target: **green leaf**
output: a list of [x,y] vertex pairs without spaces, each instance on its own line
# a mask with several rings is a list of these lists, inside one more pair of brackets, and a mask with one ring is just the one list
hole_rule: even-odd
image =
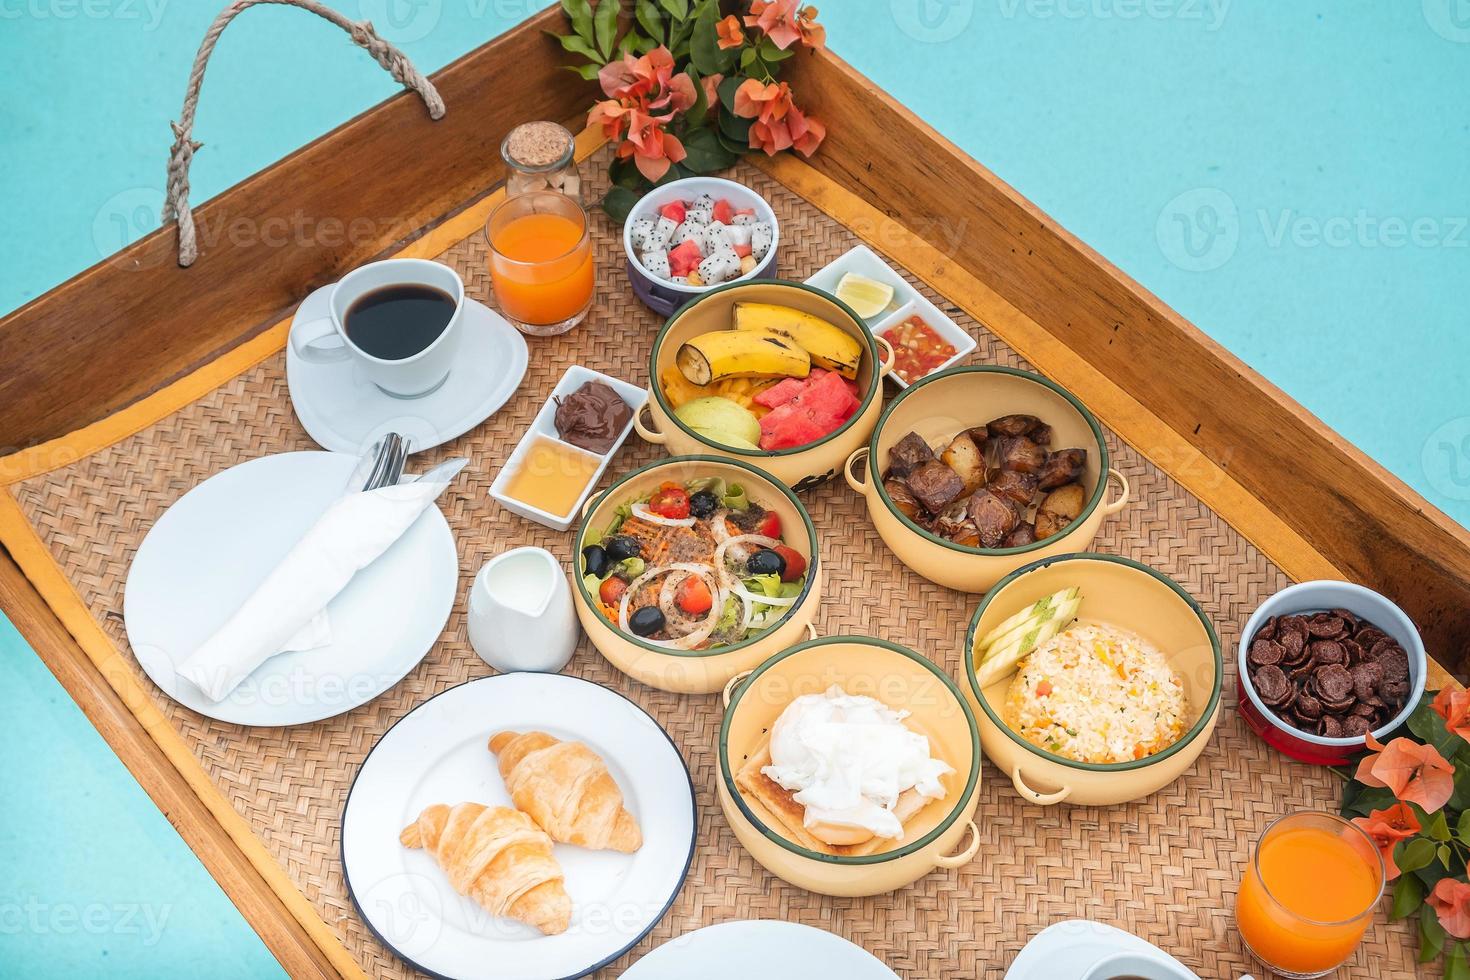
[[1420,939],[1419,963],[1425,963],[1437,957],[1443,949],[1446,936],[1434,910],[1427,904],[1420,908],[1420,919],[1419,923]]
[[616,225],[620,226],[625,223],[629,214],[640,198],[639,194],[625,187],[615,186],[608,191],[601,203],[602,209]]
[[1451,855],[1451,851],[1448,844],[1440,844],[1437,849],[1437,856],[1439,861],[1446,869],[1450,869]]
[[590,43],[593,39],[593,21],[592,11],[589,0],[561,0],[561,6],[567,17],[575,33]]
[[638,170],[631,158],[615,158],[609,167],[609,176],[613,185],[636,193],[641,192],[646,185],[646,181]]
[[1439,841],[1446,841],[1450,839],[1450,832],[1445,812],[1442,808],[1431,819],[1426,829],[1430,836]]
[[698,129],[687,134],[684,144],[687,155],[683,162],[685,167],[697,174],[706,174],[727,168],[735,163],[738,158],[721,145],[713,132],[708,129]]
[[1349,783],[1344,793],[1342,812],[1344,816],[1367,816],[1371,811],[1391,807],[1397,800],[1391,790],[1384,787],[1368,787],[1355,781]]
[[781,49],[768,37],[763,38],[759,46],[759,54],[763,61],[769,64],[777,63],[794,55],[797,49],[794,45],[784,50]]
[[1396,848],[1395,861],[1402,872],[1412,872],[1427,867],[1434,858],[1436,849],[1433,841],[1423,837],[1416,837],[1401,843]]
[[747,47],[741,51],[740,62],[742,69],[748,69],[750,65],[754,62],[757,53],[755,48],[751,48]]
[[611,57],[613,50],[613,44],[616,34],[621,4],[619,0],[600,0],[593,14],[593,23],[597,47],[603,54],[605,59]]
[[688,0],[659,0],[662,7],[674,19],[678,21],[682,21],[689,17],[689,7]]
[[730,138],[746,145],[749,141],[749,131],[755,120],[736,116],[732,113],[721,111],[719,121],[721,131]]
[[1390,918],[1394,920],[1405,918],[1416,912],[1423,902],[1426,892],[1422,883],[1413,875],[1403,874],[1399,878],[1393,890]]
[[734,66],[734,49],[727,50],[719,48],[717,26],[720,14],[718,3],[711,2],[702,6],[696,19],[690,41],[690,54],[692,62],[701,75],[709,75],[726,72]]
[[562,48],[569,52],[582,55],[594,62],[599,66],[606,61],[592,45],[578,35],[553,35],[560,43]]
[[664,38],[664,28],[662,16],[657,5],[651,0],[635,0],[635,16],[638,24],[650,37],[661,40]]
[[1470,980],[1470,965],[1467,961],[1466,955],[1467,951],[1464,943],[1457,942],[1452,944],[1445,966],[1444,976],[1445,980]]
[[1407,720],[1407,728],[1424,743],[1432,745],[1443,755],[1448,757],[1456,753],[1463,743],[1459,736],[1447,729],[1444,719],[1432,709],[1432,698],[1427,692]]
[[686,124],[691,128],[698,128],[706,125],[709,106],[704,87],[698,74],[691,64],[686,71],[689,76],[695,90],[695,100],[685,115]]
[[599,64],[586,64],[578,66],[561,66],[566,70],[570,71],[577,74],[585,80],[595,80],[598,76],[600,68]]

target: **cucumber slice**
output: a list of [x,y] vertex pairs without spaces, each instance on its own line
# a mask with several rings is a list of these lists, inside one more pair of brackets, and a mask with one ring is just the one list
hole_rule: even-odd
[[1013,673],[1022,659],[1031,652],[1054,637],[1066,626],[1072,622],[1080,605],[1081,599],[1080,595],[1065,600],[1054,610],[1055,614],[1009,642],[1004,646],[993,649],[976,671],[977,681],[981,690]]
[[1035,625],[1055,618],[1061,606],[1080,595],[1076,587],[1061,590],[1038,601],[1030,608],[1012,617],[990,632],[982,643],[978,644],[975,655],[977,662],[983,662],[1000,649]]

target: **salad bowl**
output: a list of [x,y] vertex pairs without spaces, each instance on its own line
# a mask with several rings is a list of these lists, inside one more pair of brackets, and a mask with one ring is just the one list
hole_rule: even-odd
[[[981,776],[981,746],[975,717],[949,676],[917,652],[882,640],[855,636],[832,636],[804,642],[766,661],[747,677],[736,679],[726,691],[726,708],[719,735],[719,798],[724,814],[738,840],[764,868],[789,883],[814,892],[837,896],[873,896],[902,888],[937,869],[955,869],[969,862],[979,850],[979,831],[973,821]],[[760,750],[777,718],[797,696],[822,693],[835,684],[849,694],[875,698],[894,710],[908,713],[905,723],[927,736],[935,756],[951,765],[944,798],[935,799],[904,824],[904,837],[887,849],[861,855],[835,855],[812,850],[787,836],[771,813],[737,786],[736,771]]]
[[[645,441],[665,446],[672,455],[703,453],[744,461],[799,492],[819,485],[837,474],[845,459],[868,439],[882,409],[883,383],[891,358],[880,358],[880,343],[859,316],[829,294],[808,285],[776,280],[753,280],[714,287],[679,309],[661,330],[651,345],[649,368],[650,388],[647,408],[653,425],[645,424],[641,412],[635,413],[634,428]],[[789,307],[819,317],[861,341],[864,352],[857,379],[859,407],[840,427],[818,440],[794,448],[770,451],[729,447],[700,434],[678,419],[659,379],[671,368],[682,343],[700,334],[730,329],[736,303],[758,303]]]
[[[711,693],[721,690],[733,676],[752,669],[806,635],[822,597],[822,577],[815,529],[806,510],[791,490],[748,464],[711,455],[667,458],[628,473],[587,503],[574,543],[574,560],[579,566],[573,577],[573,600],[580,621],[591,642],[612,665],[634,679],[655,688],[678,693]],[[782,542],[805,560],[805,577],[784,600],[784,610],[765,610],[771,623],[733,642],[704,649],[676,649],[639,636],[615,623],[582,568],[584,549],[607,540],[606,531],[625,518],[634,503],[648,500],[665,484],[686,485],[696,481],[714,481],[774,514],[780,523]],[[747,579],[746,588],[756,590],[756,582]]]

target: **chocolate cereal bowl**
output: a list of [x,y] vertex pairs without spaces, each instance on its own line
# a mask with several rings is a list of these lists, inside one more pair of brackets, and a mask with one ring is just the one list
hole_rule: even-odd
[[[1402,706],[1383,722],[1384,710],[1378,709],[1371,735],[1380,740],[1404,723],[1423,695],[1427,672],[1427,657],[1419,633],[1407,615],[1393,602],[1373,591],[1351,583],[1327,580],[1298,583],[1272,596],[1255,611],[1242,631],[1238,654],[1239,709],[1249,726],[1271,745],[1296,760],[1319,765],[1340,765],[1364,750],[1366,733],[1333,737],[1321,732],[1332,728],[1320,720],[1323,715],[1338,717],[1340,726],[1361,701],[1378,697],[1384,683],[1395,685],[1404,664],[1407,674]],[[1303,650],[1263,648],[1252,661],[1251,649],[1257,639],[1277,640],[1267,627],[1286,617],[1306,616],[1314,625]],[[1326,690],[1294,683],[1282,688],[1274,670],[1288,675],[1325,668]],[[1354,640],[1340,663],[1337,650],[1323,647],[1313,654],[1311,644],[1320,639],[1337,648],[1346,639]],[[1298,699],[1307,692],[1306,718],[1318,718],[1318,730],[1309,731],[1297,725],[1305,723]],[[1264,666],[1272,666],[1270,689],[1263,691],[1252,678]],[[1357,665],[1382,660],[1382,666],[1370,671]],[[1357,671],[1350,688],[1340,674]],[[1324,699],[1340,710],[1319,711]]]

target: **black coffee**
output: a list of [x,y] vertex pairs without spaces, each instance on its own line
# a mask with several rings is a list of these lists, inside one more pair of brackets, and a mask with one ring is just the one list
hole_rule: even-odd
[[456,306],[454,298],[441,290],[423,284],[404,284],[381,287],[360,297],[348,309],[345,319],[346,332],[351,341],[364,352],[384,360],[398,360],[414,356],[427,348],[441,335],[452,319]]

